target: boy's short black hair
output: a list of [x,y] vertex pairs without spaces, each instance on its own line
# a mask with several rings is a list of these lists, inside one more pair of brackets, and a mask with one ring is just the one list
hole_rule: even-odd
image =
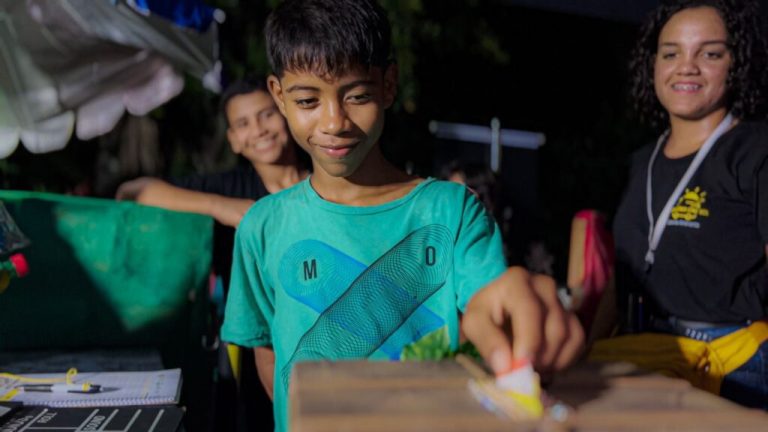
[[361,66],[368,69],[372,66],[385,68],[389,63],[391,47],[391,29],[385,12],[376,0],[285,0],[270,14],[265,27],[265,34],[268,58],[273,71],[279,77],[283,77],[285,70],[310,72],[322,76],[338,76],[352,67]]
[[230,126],[228,117],[227,116],[227,106],[231,99],[237,96],[247,94],[253,93],[257,91],[262,91],[269,94],[268,88],[266,82],[266,77],[257,75],[250,75],[233,82],[225,89],[220,98],[219,105],[220,111],[223,115],[226,121],[227,127]]

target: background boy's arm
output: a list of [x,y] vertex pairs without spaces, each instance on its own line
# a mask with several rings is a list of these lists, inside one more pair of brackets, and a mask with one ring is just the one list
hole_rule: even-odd
[[275,357],[274,350],[270,347],[256,347],[254,350],[254,354],[258,375],[262,384],[271,400],[273,396]]
[[221,223],[228,226],[237,227],[242,217],[254,202],[253,200],[237,198],[232,198],[216,194],[190,190],[174,186],[162,180],[148,177],[143,177],[121,184],[116,193],[116,200],[133,200],[146,205],[154,206],[176,211],[197,213],[211,216]]
[[548,276],[531,275],[522,267],[512,267],[473,296],[466,308],[462,321],[462,330],[497,374],[507,372],[511,367],[513,358],[529,358],[540,371],[563,369],[579,357],[584,349],[584,332],[576,316],[564,310],[558,299],[554,280]]

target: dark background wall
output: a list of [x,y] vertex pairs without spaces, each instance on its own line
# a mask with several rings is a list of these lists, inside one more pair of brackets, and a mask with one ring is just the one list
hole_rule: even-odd
[[[505,150],[501,178],[516,215],[512,241],[520,256],[525,256],[527,244],[534,240],[543,241],[555,256],[555,272],[564,275],[571,217],[580,208],[597,208],[610,216],[614,212],[625,181],[628,155],[652,136],[632,119],[627,99],[627,64],[638,26],[630,20],[605,19],[605,15],[571,14],[559,10],[570,9],[563,4],[557,10],[513,6],[507,1],[484,5],[484,14],[488,28],[495,29],[499,50],[508,56],[502,61],[488,59],[488,54],[472,45],[446,44],[416,51],[422,53],[416,75],[420,92],[420,124],[435,120],[488,125],[492,117],[498,117],[503,127],[545,133],[548,142],[537,151]],[[441,4],[429,3],[428,15],[448,26],[460,26],[462,5],[449,1]],[[427,158],[435,158],[447,152],[456,157],[456,144],[434,141],[424,148]],[[486,147],[468,143],[461,158],[475,161],[478,151],[487,160]]]

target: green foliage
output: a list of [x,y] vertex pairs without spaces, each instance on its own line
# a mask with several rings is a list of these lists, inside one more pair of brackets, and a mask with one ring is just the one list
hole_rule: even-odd
[[453,355],[463,354],[472,358],[476,360],[483,360],[479,352],[475,346],[471,342],[467,341],[460,345],[458,349]]
[[237,79],[247,74],[266,74],[268,70],[263,34],[263,27],[269,12],[279,1],[271,0],[264,2],[257,2],[246,0],[209,0],[209,4],[224,11],[226,15],[226,20],[220,27],[220,57],[224,66],[225,80]]
[[418,84],[415,78],[416,58],[414,47],[418,34],[419,23],[423,14],[423,6],[421,0],[380,0],[381,5],[388,11],[390,22],[392,26],[392,45],[400,76],[399,85],[399,102],[395,108],[396,110],[403,109],[407,112],[412,113],[416,110],[418,97]]
[[447,327],[444,326],[439,329],[427,335],[415,342],[404,347],[401,356],[401,360],[439,360],[452,357],[452,353],[450,349],[450,340],[447,331]]
[[413,360],[417,361],[428,360],[440,360],[452,358],[459,354],[464,354],[470,357],[477,359],[481,358],[475,346],[470,342],[465,342],[455,351],[451,350],[450,345],[450,339],[448,334],[447,327],[444,326],[439,329],[425,336],[419,340],[405,347],[401,354],[401,361]]
[[[420,110],[422,104],[418,76],[419,68],[434,67],[418,60],[426,58],[425,53],[441,53],[447,48],[455,53],[472,51],[499,66],[509,63],[509,57],[504,50],[497,35],[480,12],[481,5],[477,0],[380,0],[381,5],[387,10],[392,27],[392,40],[395,57],[399,70],[399,102],[395,107],[395,111],[403,110],[411,115]],[[439,9],[447,9],[457,13],[450,16],[433,13]]]
[[0,159],[0,189],[7,189],[11,187],[10,179],[14,177],[19,177],[21,170],[19,165],[10,161],[7,159]]

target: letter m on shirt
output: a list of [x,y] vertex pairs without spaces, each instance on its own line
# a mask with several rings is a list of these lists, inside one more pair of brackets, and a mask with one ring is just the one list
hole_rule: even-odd
[[315,258],[308,261],[303,261],[303,266],[304,280],[306,281],[312,279],[317,278],[317,267]]

